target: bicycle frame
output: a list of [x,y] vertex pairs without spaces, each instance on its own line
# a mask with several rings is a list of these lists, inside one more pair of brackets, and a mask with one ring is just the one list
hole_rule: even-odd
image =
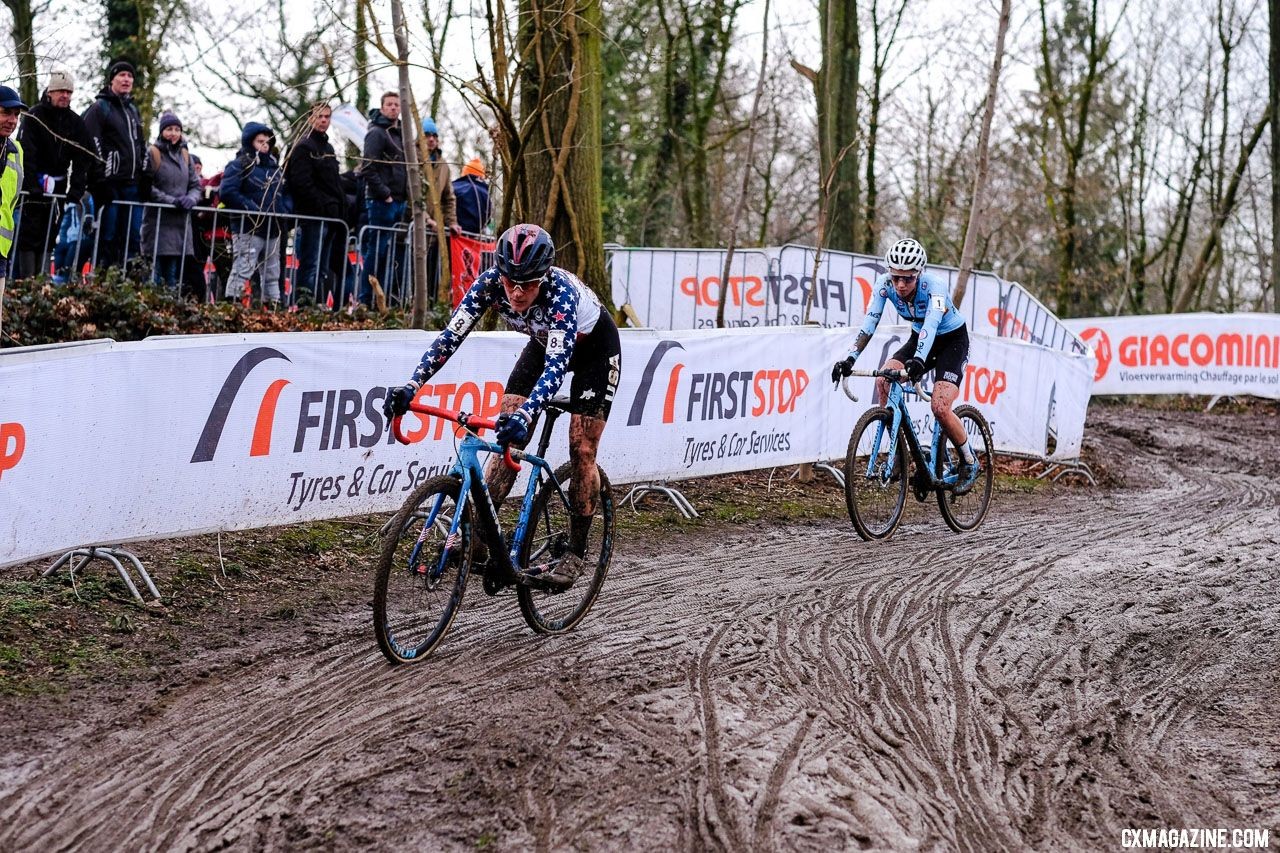
[[[501,552],[504,556],[499,568],[505,582],[513,582],[520,569],[521,555],[532,515],[533,503],[539,491],[550,483],[567,505],[569,501],[545,456],[558,411],[549,408],[537,454],[490,442],[480,437],[475,430],[496,428],[495,421],[416,402],[410,404],[410,411],[451,421],[467,430],[458,449],[458,457],[449,473],[461,479],[460,497],[451,520],[447,542],[455,543],[468,499],[475,504],[480,537],[489,547],[492,570],[493,555]],[[508,544],[502,531],[486,480],[480,453],[502,454],[505,465],[517,473],[527,461],[533,468],[512,538]],[[424,534],[436,522],[444,500],[443,494],[432,508],[423,528]],[[391,426],[399,443],[410,443],[401,430],[401,419],[397,416]],[[432,571],[436,576],[441,573],[452,548],[452,544],[442,552],[439,565]]]
[[[889,393],[885,406],[893,415],[888,455],[883,471],[893,471],[898,450],[897,436],[903,430],[909,450],[917,464],[917,474],[921,479],[917,492],[924,487],[931,489],[947,488],[955,484],[957,476],[954,472],[939,479],[934,473],[932,461],[939,458],[942,435],[941,423],[935,419],[930,449],[926,455],[906,406],[905,394],[910,390],[928,402],[932,396],[916,381],[909,389],[903,386],[909,381],[905,371],[897,370],[855,371],[850,375],[886,379],[889,383]],[[878,425],[874,437],[875,447],[881,447],[885,429],[884,425]],[[869,478],[873,476],[877,456],[873,452],[868,459],[868,468],[864,475]],[[844,393],[855,403],[859,399],[851,392],[847,377],[841,382]]]

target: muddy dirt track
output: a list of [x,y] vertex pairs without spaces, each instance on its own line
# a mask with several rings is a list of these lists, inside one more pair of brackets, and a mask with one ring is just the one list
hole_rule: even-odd
[[319,633],[278,633],[244,649],[192,661],[186,678],[127,703],[43,725],[20,750],[11,736],[0,759],[0,850],[360,849],[861,849],[924,850],[1119,849],[1122,829],[1136,827],[1267,827],[1280,844],[1280,566],[1280,423],[1274,407],[1243,416],[1093,408],[1087,435],[1092,455],[1113,477],[1110,486],[1000,495],[985,526],[962,538],[945,531],[932,504],[916,505],[891,544],[866,545],[844,523],[675,535],[620,549],[601,600],[585,624],[568,638],[537,639],[523,626],[513,600],[488,600],[476,584],[442,651],[423,665],[391,669],[374,646],[363,601]]

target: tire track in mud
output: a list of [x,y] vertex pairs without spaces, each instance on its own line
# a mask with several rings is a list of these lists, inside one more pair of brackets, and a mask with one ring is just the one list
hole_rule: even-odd
[[[0,796],[0,847],[18,849],[358,848],[396,842],[440,849],[644,846],[654,849],[999,849],[1114,846],[1120,829],[1139,825],[1265,825],[1280,822],[1280,800],[1264,787],[1269,759],[1280,770],[1280,732],[1257,725],[1270,694],[1247,683],[1280,654],[1280,604],[1265,565],[1278,549],[1273,529],[1257,525],[1258,510],[1277,507],[1276,478],[1196,467],[1194,431],[1168,434],[1138,455],[1149,483],[1119,491],[1054,490],[1024,499],[1000,495],[984,528],[962,537],[945,532],[932,503],[915,506],[891,543],[868,546],[841,524],[681,536],[630,555],[623,540],[602,596],[586,623],[566,638],[534,638],[523,625],[513,599],[489,600],[475,580],[442,650],[428,662],[394,670],[381,663],[361,603],[301,648],[288,637],[242,665],[222,667],[157,697],[91,746],[69,742]],[[1202,747],[1232,760],[1177,762]]]

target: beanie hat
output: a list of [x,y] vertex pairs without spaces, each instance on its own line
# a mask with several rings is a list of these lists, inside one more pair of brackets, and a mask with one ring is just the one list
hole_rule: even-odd
[[162,115],[159,121],[159,132],[162,133],[167,127],[176,126],[182,129],[182,124],[179,118],[171,111],[165,111]]
[[473,158],[464,165],[461,174],[464,177],[471,175],[475,176],[482,180],[487,179],[485,168],[482,162],[479,158]]
[[122,59],[114,62],[109,66],[107,77],[109,83],[112,79],[120,73],[127,72],[136,77],[136,73],[135,66],[127,60]]
[[50,92],[57,91],[74,91],[74,76],[70,71],[64,70],[54,70],[50,72],[46,90]]
[[424,134],[433,134],[438,135],[438,128],[432,117],[424,117],[422,121],[422,130]]

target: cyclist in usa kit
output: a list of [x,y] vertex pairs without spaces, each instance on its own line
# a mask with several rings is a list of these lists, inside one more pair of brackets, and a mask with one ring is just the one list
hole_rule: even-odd
[[[875,331],[887,301],[892,304],[900,316],[911,324],[913,332],[905,344],[884,362],[883,369],[905,370],[912,381],[918,381],[930,368],[936,371],[931,403],[932,413],[960,452],[961,465],[957,473],[956,491],[962,493],[971,487],[978,474],[978,466],[961,421],[952,411],[968,358],[969,342],[966,324],[951,300],[946,284],[924,271],[927,261],[925,249],[917,240],[907,238],[896,242],[885,255],[887,271],[877,279],[866,319],[848,356],[833,365],[831,378],[836,383],[852,373],[855,362]],[[879,399],[887,399],[888,383],[883,379],[876,379]]]
[[[569,493],[574,512],[570,520],[570,553],[541,577],[554,583],[568,586],[583,573],[583,557],[600,488],[596,454],[620,378],[621,353],[618,329],[591,289],[569,271],[553,266],[555,247],[549,233],[534,224],[513,225],[499,237],[494,266],[481,274],[468,290],[444,329],[426,352],[408,384],[390,389],[383,410],[388,419],[404,413],[422,386],[445,364],[488,308],[494,308],[510,328],[530,336],[507,381],[496,428],[496,442],[521,448],[527,443],[534,418],[559,389],[567,372],[572,372],[571,395],[574,404],[570,424],[570,459],[572,471]],[[485,476],[495,506],[500,506],[514,484],[515,476],[496,455],[489,463]]]

